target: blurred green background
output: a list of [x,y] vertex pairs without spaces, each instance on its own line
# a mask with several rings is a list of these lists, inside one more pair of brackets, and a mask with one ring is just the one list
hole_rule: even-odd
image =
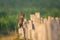
[[4,35],[8,34],[13,31],[17,30],[17,23],[18,17],[21,12],[25,12],[26,16],[25,18],[28,20],[29,19],[29,15],[32,13],[34,13],[38,11],[40,12],[42,17],[46,17],[51,16],[56,17],[60,17],[60,0],[0,0],[0,34],[4,34]]

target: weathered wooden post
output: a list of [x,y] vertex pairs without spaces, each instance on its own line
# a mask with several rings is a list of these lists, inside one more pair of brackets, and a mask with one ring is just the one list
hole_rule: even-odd
[[28,40],[28,29],[27,20],[25,18],[23,24],[23,28],[24,32],[23,30],[24,35],[24,39],[27,40]]
[[58,36],[59,28],[59,18],[57,17],[55,18],[56,22],[56,28],[55,32],[56,30],[55,35],[57,35],[53,37],[55,37],[55,40],[58,40]]
[[58,18],[55,18],[55,20],[52,16],[51,24],[52,36],[52,40],[58,40],[58,24],[59,26]]
[[58,40],[60,40],[60,17],[59,19],[59,24],[58,35]]
[[36,12],[35,15],[35,28],[36,34],[35,32],[36,36],[36,40],[41,40],[42,37],[41,34],[42,36],[41,32],[42,34],[40,27],[41,29],[40,25],[41,23],[40,12]]
[[51,35],[52,40],[54,40],[54,26],[55,22],[54,17],[51,17],[50,21],[51,20],[50,26],[51,24],[51,33],[52,37]]
[[47,26],[48,34],[48,40],[52,40],[52,35],[51,24],[51,18],[52,17],[48,16]]
[[[18,27],[19,29],[18,29],[18,32],[19,32],[19,37],[20,37],[20,39],[23,39],[24,38],[24,40],[27,40],[27,22],[26,19],[24,19],[25,15],[24,13],[22,13],[19,15],[19,19],[18,19]],[[22,35],[23,35],[23,36]],[[22,37],[22,38],[21,38]]]
[[46,27],[45,28],[46,32],[45,30],[46,34],[45,33],[46,37],[45,35],[46,39],[47,40],[48,40],[48,34],[47,23],[47,18],[44,18],[44,23]]
[[32,34],[32,27],[31,20],[29,20],[28,23],[28,38],[29,40],[33,38],[31,36]]
[[32,33],[32,40],[36,40],[35,37],[35,27],[34,22],[35,24],[35,16],[36,15],[32,14],[30,16],[31,21]]
[[18,21],[18,35],[19,39],[22,39],[23,37],[23,23],[25,14],[23,13],[22,12],[19,16]]

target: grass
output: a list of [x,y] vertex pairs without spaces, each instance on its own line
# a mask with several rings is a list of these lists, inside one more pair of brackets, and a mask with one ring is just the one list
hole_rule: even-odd
[[9,35],[3,36],[5,35],[0,35],[0,40],[15,40],[17,38],[17,34],[15,34],[14,32]]
[[[1,35],[3,36],[0,36],[0,40],[24,40],[24,37],[23,39],[19,39],[18,35],[13,33],[12,34],[5,36]],[[30,40],[32,39],[27,39]]]

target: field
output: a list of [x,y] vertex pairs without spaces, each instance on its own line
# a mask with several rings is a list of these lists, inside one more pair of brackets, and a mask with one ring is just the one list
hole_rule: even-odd
[[13,33],[12,33],[9,35],[5,36],[1,35],[0,38],[0,40],[15,40],[17,38],[17,34]]

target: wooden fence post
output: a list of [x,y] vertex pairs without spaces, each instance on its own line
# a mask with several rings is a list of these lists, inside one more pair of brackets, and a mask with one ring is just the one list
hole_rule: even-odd
[[52,40],[52,35],[51,24],[51,18],[52,17],[48,16],[47,26],[48,34],[48,40]]

